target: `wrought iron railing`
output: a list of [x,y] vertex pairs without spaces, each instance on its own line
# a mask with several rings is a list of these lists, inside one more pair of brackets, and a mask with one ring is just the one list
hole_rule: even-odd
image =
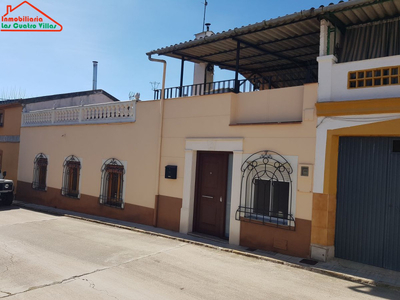
[[[165,90],[165,99],[168,99],[181,97],[200,96],[205,95],[227,93],[232,92],[241,93],[250,92],[274,88],[278,88],[304,84],[307,82],[314,82],[311,75],[311,71],[306,70],[304,71],[286,73],[264,77],[252,77],[248,79],[239,79],[236,85],[234,79],[198,84],[187,85],[167,88]],[[154,99],[157,100],[161,99],[162,89],[158,89],[154,91]]]

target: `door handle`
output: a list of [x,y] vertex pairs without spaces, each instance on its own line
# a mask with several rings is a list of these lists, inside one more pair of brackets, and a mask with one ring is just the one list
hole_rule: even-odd
[[222,203],[222,195],[220,198],[220,202]]
[[215,197],[203,195],[201,196],[205,198],[213,199]]

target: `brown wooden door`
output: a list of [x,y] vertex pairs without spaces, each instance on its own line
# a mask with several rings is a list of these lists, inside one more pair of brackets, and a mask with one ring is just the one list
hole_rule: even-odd
[[194,230],[203,233],[220,237],[224,237],[225,229],[226,191],[227,193],[227,178],[229,153],[221,152],[198,152],[197,163],[196,190],[195,201]]

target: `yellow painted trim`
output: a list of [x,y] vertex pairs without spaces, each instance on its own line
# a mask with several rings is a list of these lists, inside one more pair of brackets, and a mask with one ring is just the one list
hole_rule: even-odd
[[339,138],[343,136],[371,136],[378,137],[376,136],[389,137],[400,137],[400,118],[399,119],[387,121],[357,126],[343,128],[327,131],[326,157],[325,161],[324,184],[323,194],[336,195],[337,191],[337,174],[338,162],[339,142]]
[[316,103],[317,116],[333,116],[356,115],[370,114],[391,113],[400,113],[400,98],[385,98],[383,99],[362,100],[350,101],[327,102],[321,103]]
[[324,246],[334,246],[335,234],[336,208],[337,180],[339,145],[340,137],[347,136],[367,136],[400,137],[400,119],[375,123],[332,130],[328,130],[327,135],[326,154],[324,180],[323,194],[313,194],[313,201],[312,230],[312,243]]

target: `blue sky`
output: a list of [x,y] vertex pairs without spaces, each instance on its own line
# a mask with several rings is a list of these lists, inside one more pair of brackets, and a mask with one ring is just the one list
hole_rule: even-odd
[[[32,0],[28,1],[64,26],[62,32],[0,32],[1,61],[0,82],[0,97],[20,95],[24,98],[88,90],[92,89],[92,60],[98,60],[98,86],[121,100],[127,100],[130,92],[141,92],[141,100],[152,100],[151,81],[162,82],[162,65],[148,61],[146,53],[151,50],[194,39],[194,34],[202,31],[203,12],[204,6],[201,0],[78,0]],[[208,0],[206,21],[211,23],[211,30],[218,32],[235,28],[322,5],[327,5],[332,1],[320,0],[278,0]],[[168,59],[166,87],[179,86],[180,60]],[[5,14],[7,5],[17,6],[23,0],[0,0],[0,16]],[[193,73],[193,63],[185,63],[185,84],[191,84]],[[235,75],[220,71],[216,68],[215,80],[230,79]]]

